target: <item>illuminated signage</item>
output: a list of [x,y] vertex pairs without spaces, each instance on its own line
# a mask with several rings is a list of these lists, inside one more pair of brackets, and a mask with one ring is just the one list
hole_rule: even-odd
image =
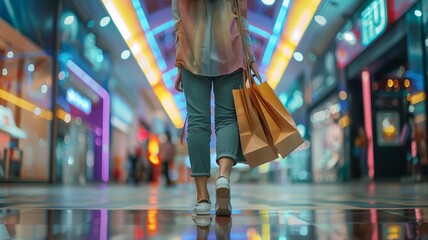
[[85,113],[88,114],[90,114],[92,109],[92,102],[87,98],[81,95],[76,91],[70,88],[70,89],[67,90],[67,94],[66,98],[69,103],[81,110]]
[[387,24],[387,17],[386,0],[373,0],[361,13],[361,24],[362,44],[365,46],[369,45],[370,43],[383,33],[386,28]]

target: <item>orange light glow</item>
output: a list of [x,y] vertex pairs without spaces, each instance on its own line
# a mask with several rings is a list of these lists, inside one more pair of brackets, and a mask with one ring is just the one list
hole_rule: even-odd
[[346,100],[347,98],[347,93],[344,91],[340,91],[339,96],[341,100]]
[[156,209],[152,209],[148,211],[147,218],[147,223],[148,235],[151,236],[155,236],[157,232],[157,225],[158,227],[157,220],[157,211]]
[[321,1],[319,0],[309,0],[305,1],[293,1],[287,20],[286,25],[285,25],[277,48],[273,54],[271,62],[266,71],[267,80],[271,87],[275,88],[280,81],[284,72],[286,69],[293,53],[312,19],[315,12]]
[[339,119],[339,125],[343,128],[347,128],[345,127],[349,126],[350,122],[350,119],[348,115],[346,115]]
[[411,104],[414,105],[419,103],[425,100],[426,96],[424,92],[421,92],[411,95],[410,100]]
[[260,234],[258,234],[257,230],[254,228],[249,228],[247,231],[247,239],[254,240],[261,240],[261,238]]
[[159,141],[157,137],[153,134],[152,134],[149,139],[148,146],[148,150],[150,155],[149,158],[150,162],[155,165],[159,165],[160,163],[158,156],[159,150]]
[[58,109],[56,113],[56,115],[57,117],[65,122],[67,122],[67,115],[69,115],[67,112],[62,109]]
[[37,115],[35,114],[37,116],[50,121],[51,120],[53,119],[53,115],[52,112],[46,109],[41,108],[30,102],[14,95],[2,89],[0,89],[0,98],[5,100],[21,108],[22,109],[32,113],[35,113],[36,108],[38,110]]
[[404,85],[407,89],[410,85],[410,82],[407,78],[404,82]]
[[398,88],[399,86],[399,81],[398,80],[394,80],[394,88]]
[[151,163],[155,165],[159,165],[160,163],[160,161],[157,155],[150,155],[149,159]]
[[156,196],[150,196],[149,199],[149,204],[155,204],[153,205],[158,204],[158,197]]

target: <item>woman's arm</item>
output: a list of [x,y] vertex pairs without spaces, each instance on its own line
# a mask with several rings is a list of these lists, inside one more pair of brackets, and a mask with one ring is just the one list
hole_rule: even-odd
[[[174,21],[174,25],[175,37],[176,41],[175,42],[176,53],[177,51],[179,46],[178,45],[178,25],[180,21],[180,16],[178,6],[178,1],[181,1],[179,0],[172,0],[172,13]],[[178,67],[178,73],[177,78],[175,82],[175,89],[178,91],[182,92],[183,90],[182,86],[181,69],[182,68]]]
[[262,80],[257,67],[256,62],[251,43],[251,38],[249,28],[249,24],[247,20],[247,0],[241,0],[241,10],[242,20],[244,31],[244,44],[245,44],[244,48],[246,48],[249,54],[249,60],[251,63],[251,68],[254,73],[259,80],[262,81]]
[[242,22],[244,33],[244,37],[243,35],[244,41],[244,47],[247,51],[249,55],[249,58],[250,62],[256,62],[255,57],[253,53],[251,42],[250,30],[249,29],[249,24],[247,20],[247,0],[240,0],[241,2],[241,10]]

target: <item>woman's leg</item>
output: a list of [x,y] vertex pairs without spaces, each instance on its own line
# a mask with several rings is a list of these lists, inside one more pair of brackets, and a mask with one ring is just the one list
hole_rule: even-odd
[[239,144],[239,135],[234,102],[232,92],[233,89],[238,89],[242,81],[242,70],[237,70],[237,71],[228,75],[221,76],[213,80],[215,99],[215,123],[217,142],[216,141],[217,158],[217,162],[219,165],[219,176],[225,177],[229,180],[232,166],[236,164]]
[[218,158],[219,170],[218,177],[224,177],[228,179],[230,179],[231,170],[233,165],[234,165],[234,160],[231,158],[227,157],[223,157],[219,159]]
[[185,95],[188,117],[187,139],[189,156],[191,165],[191,176],[195,178],[195,182],[197,190],[197,201],[204,200],[204,199],[209,200],[209,194],[207,188],[207,178],[210,177],[210,146],[211,124],[211,108],[210,104],[212,84],[211,80],[207,77],[195,75],[183,68],[182,71],[183,87]]
[[230,216],[232,212],[230,181],[230,174],[232,166],[236,164],[239,144],[239,135],[235,108],[232,91],[233,89],[237,89],[242,81],[242,70],[240,70],[228,75],[217,77],[213,80],[215,99],[215,123],[217,142],[216,141],[217,161],[219,165],[219,177],[216,182],[216,200],[215,207],[217,216]]
[[208,177],[204,176],[197,176],[195,177],[194,177],[197,193],[197,202],[201,201],[202,200],[210,200],[208,189],[207,187]]

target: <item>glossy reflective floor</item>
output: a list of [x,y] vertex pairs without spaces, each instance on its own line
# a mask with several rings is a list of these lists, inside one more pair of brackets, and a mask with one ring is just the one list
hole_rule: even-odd
[[[137,187],[104,185],[77,187],[57,186],[38,186],[4,185],[0,187],[0,239],[232,239],[428,239],[428,183],[410,184],[386,183],[375,184],[350,183],[337,185],[310,185],[298,184],[286,186],[262,184],[232,184],[232,204],[234,208],[232,217],[216,217],[213,210],[211,216],[193,217],[191,209],[193,206],[195,193],[192,185],[183,185],[172,188],[146,185]],[[215,200],[213,188],[211,184],[211,201]]]

